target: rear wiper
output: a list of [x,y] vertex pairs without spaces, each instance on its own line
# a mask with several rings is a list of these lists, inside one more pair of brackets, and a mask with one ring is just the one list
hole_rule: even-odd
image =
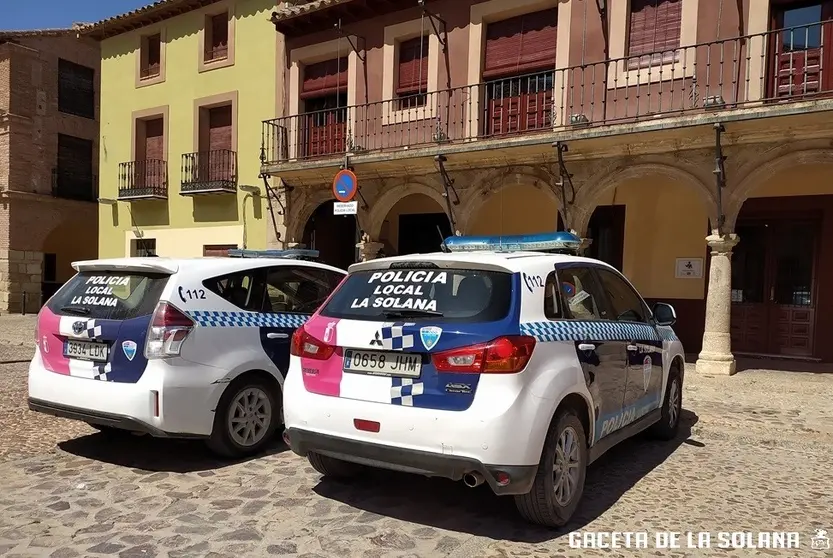
[[61,311],[82,316],[89,315],[91,311],[90,308],[85,307],[81,306],[65,306],[61,308]]
[[383,316],[387,318],[397,318],[420,317],[430,316],[431,317],[442,317],[444,314],[438,311],[424,310],[412,309],[414,310],[393,310],[384,312]]

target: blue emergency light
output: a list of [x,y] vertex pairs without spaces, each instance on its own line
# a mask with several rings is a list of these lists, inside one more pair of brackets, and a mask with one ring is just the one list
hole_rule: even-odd
[[487,236],[452,236],[444,240],[444,246],[448,252],[507,251],[529,251],[577,254],[582,240],[572,233],[564,231],[527,235]]
[[227,252],[230,257],[245,258],[272,258],[295,259],[317,259],[319,256],[319,250],[299,249],[275,250],[260,250],[238,249],[232,249]]

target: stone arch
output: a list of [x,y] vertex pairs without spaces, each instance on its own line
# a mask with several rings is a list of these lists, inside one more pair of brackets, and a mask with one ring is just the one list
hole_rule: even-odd
[[699,194],[705,205],[710,219],[714,222],[717,215],[717,205],[712,190],[705,181],[691,170],[679,166],[657,162],[643,162],[630,165],[621,166],[611,171],[606,171],[600,176],[592,176],[577,188],[573,211],[576,216],[573,226],[579,233],[584,234],[588,225],[597,201],[603,194],[627,181],[650,175],[660,175],[671,179],[687,187],[691,188]]
[[375,240],[380,236],[384,222],[392,208],[402,199],[415,194],[425,195],[437,203],[442,212],[448,212],[445,198],[439,189],[427,183],[412,179],[401,184],[385,190],[371,205],[365,222],[371,238]]
[[792,151],[773,158],[762,158],[751,165],[752,170],[747,173],[737,184],[736,188],[732,189],[728,200],[724,201],[724,213],[726,217],[726,227],[727,231],[733,231],[739,214],[744,203],[757,188],[769,178],[787,169],[801,165],[833,165],[833,149],[827,148],[812,148]]
[[487,171],[475,177],[473,181],[474,187],[466,193],[465,198],[457,210],[457,226],[462,234],[467,234],[473,218],[476,217],[488,200],[489,196],[499,193],[506,189],[519,185],[531,185],[538,188],[560,208],[561,202],[552,187],[553,176],[543,167],[537,166],[513,166]]
[[[285,243],[296,243],[301,242],[307,222],[321,205],[332,199],[332,193],[329,189],[313,188],[303,190],[303,192],[295,196],[290,195],[288,202],[289,209],[286,213],[285,217],[286,235]],[[276,212],[280,210],[280,205],[273,201],[273,206],[272,210]]]

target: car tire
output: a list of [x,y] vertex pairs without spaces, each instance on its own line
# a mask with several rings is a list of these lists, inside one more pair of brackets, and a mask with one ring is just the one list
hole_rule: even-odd
[[[516,507],[522,516],[529,522],[548,527],[561,527],[568,523],[581,501],[585,480],[588,456],[587,439],[583,424],[573,409],[565,409],[557,415],[547,434],[541,458],[531,491],[526,494],[515,496]],[[569,477],[571,490],[569,495],[559,488],[562,485],[556,483],[556,458],[559,453],[563,454],[566,447],[568,454],[569,470],[575,471]],[[562,473],[560,479],[568,483],[567,475]],[[564,463],[564,459],[558,458],[559,467]]]
[[[217,406],[212,433],[207,442],[209,449],[217,455],[228,458],[241,458],[257,454],[271,441],[279,425],[282,414],[280,396],[266,380],[253,375],[248,375],[233,381],[224,392]],[[265,425],[259,423],[265,420]]]
[[361,466],[357,464],[338,459],[312,452],[310,452],[307,457],[310,464],[317,472],[326,477],[338,479],[345,479],[353,477],[359,473]]
[[661,419],[649,429],[649,434],[653,437],[661,440],[668,441],[674,439],[678,434],[682,409],[682,381],[677,367],[672,367],[670,371],[664,399],[661,411]]

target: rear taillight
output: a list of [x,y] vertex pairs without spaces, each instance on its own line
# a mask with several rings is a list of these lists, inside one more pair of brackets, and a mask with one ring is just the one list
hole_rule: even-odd
[[156,309],[149,328],[145,350],[145,355],[147,359],[171,357],[179,355],[183,343],[195,326],[195,322],[183,312],[167,302],[160,302]]
[[535,338],[527,336],[505,336],[485,343],[449,350],[432,355],[433,364],[438,372],[469,373],[517,373],[523,370],[529,361],[536,343]]
[[301,326],[293,333],[290,349],[290,354],[299,357],[320,360],[325,360],[331,357],[335,351],[335,347],[317,339],[312,336]]

